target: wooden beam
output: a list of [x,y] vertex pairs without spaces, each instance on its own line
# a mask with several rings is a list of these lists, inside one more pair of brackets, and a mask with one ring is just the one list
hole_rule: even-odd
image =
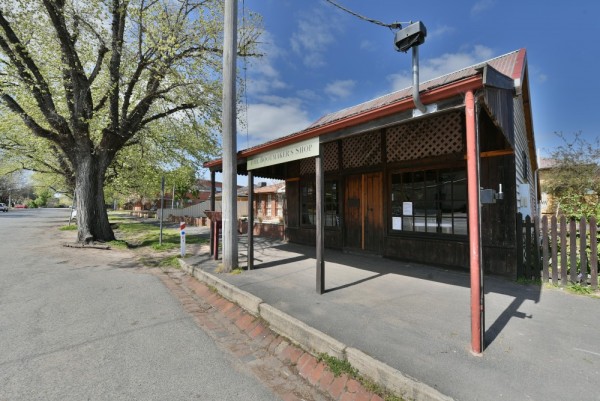
[[480,229],[480,201],[479,197],[480,185],[479,181],[478,141],[476,123],[476,115],[474,95],[472,91],[467,91],[465,99],[466,125],[467,159],[468,209],[468,222],[470,265],[471,309],[471,352],[476,355],[481,355],[483,350],[483,343],[482,339],[483,329],[482,321],[483,311],[483,305],[481,299],[482,292],[481,283],[481,252]]
[[361,190],[360,188],[361,194],[360,198],[361,228],[361,249],[364,250],[365,248],[365,215],[366,201],[365,180],[365,176],[363,173],[361,176]]
[[316,270],[317,274],[316,281],[316,289],[318,294],[323,294],[325,291],[325,274],[324,251],[324,220],[323,216],[325,199],[324,186],[323,155],[320,150],[320,155],[315,158],[316,199],[316,228]]
[[247,269],[252,271],[253,267],[254,252],[253,241],[254,237],[253,233],[254,217],[254,210],[253,203],[254,197],[253,186],[254,188],[253,179],[253,173],[251,169],[248,172],[248,226],[247,240],[248,242],[247,255]]
[[[210,204],[210,209],[211,211],[215,211],[216,204],[214,203],[216,202],[215,198],[216,194],[215,171],[211,171],[210,175],[211,179],[211,183]],[[210,227],[210,254],[212,257],[213,253],[213,248],[214,234],[215,236],[213,224],[214,223],[211,218]]]
[[[514,154],[514,150],[510,149],[503,149],[501,150],[490,151],[484,152],[480,152],[480,158],[500,157],[501,156],[512,155]],[[464,158],[464,160],[467,160],[467,156],[465,153]]]
[[510,149],[505,149],[501,150],[497,150],[493,151],[481,152],[480,155],[481,158],[496,157],[509,155],[513,155],[514,154],[514,150]]

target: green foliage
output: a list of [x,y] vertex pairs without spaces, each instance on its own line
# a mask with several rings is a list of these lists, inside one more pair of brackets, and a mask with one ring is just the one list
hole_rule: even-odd
[[392,393],[391,393],[375,382],[365,377],[360,375],[358,370],[351,365],[347,360],[342,360],[324,353],[320,353],[318,356],[318,361],[326,364],[329,370],[333,373],[335,377],[339,377],[340,375],[345,374],[352,378],[353,378],[360,382],[367,391],[377,394],[382,397],[386,401],[403,401],[403,399]]
[[159,263],[159,267],[167,268],[165,267],[173,268],[177,268],[177,270],[180,266],[178,260],[179,260],[179,256],[173,255],[175,256],[171,256],[163,258]]
[[114,241],[109,241],[108,244],[111,248],[120,249],[128,249],[129,247],[126,241],[120,240],[112,240]]
[[555,149],[551,155],[552,165],[546,173],[542,171],[543,190],[552,195],[553,201],[552,210],[558,210],[560,214],[576,218],[592,216],[600,217],[600,139],[597,138],[595,142],[591,143],[581,138],[581,133],[576,133],[569,139],[561,133],[557,133],[564,143]]
[[77,225],[75,224],[73,224],[71,225],[62,226],[58,229],[61,231],[77,231]]
[[[180,236],[179,229],[173,228],[163,228],[163,232],[162,245],[159,246],[160,228],[157,224],[142,223],[133,219],[121,219],[119,222],[113,225],[118,235],[123,241],[127,243],[130,248],[140,248],[149,247],[154,250],[159,251],[166,251],[179,248],[180,244]],[[186,238],[186,244],[202,244],[208,242],[207,239],[197,236],[188,235]],[[114,219],[113,215],[110,220]]]
[[577,283],[575,284],[570,284],[565,288],[570,292],[579,295],[594,295],[595,291],[589,286]]
[[[92,238],[109,241],[114,236],[107,223],[101,199],[112,200],[132,193],[141,198],[157,195],[160,175],[182,167],[196,172],[203,161],[216,153],[220,123],[223,16],[221,1],[167,0],[156,2],[142,0],[82,1],[3,0],[0,4],[0,147],[1,168],[13,171],[23,168],[54,176],[58,192],[82,191],[76,200],[81,213],[92,215],[96,219],[85,219],[77,234],[80,241]],[[260,19],[252,13],[239,34],[239,52],[250,56],[260,33]]]
[[319,362],[323,361],[336,378],[343,374],[346,374],[351,377],[358,377],[358,370],[351,365],[347,360],[341,360],[337,358],[324,353],[318,354],[318,360]]
[[53,196],[52,192],[47,188],[41,188],[36,190],[36,194],[37,198],[32,202],[37,206],[35,207],[43,207],[47,206],[48,200],[49,199]]

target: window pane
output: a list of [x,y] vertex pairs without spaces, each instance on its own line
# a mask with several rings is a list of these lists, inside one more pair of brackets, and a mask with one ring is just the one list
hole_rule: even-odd
[[[448,169],[444,170],[429,170],[391,174],[391,207],[392,229],[399,229],[400,225],[403,231],[466,235],[467,200],[466,179],[466,171],[462,169]],[[405,202],[409,202],[408,206]]]
[[310,182],[303,183],[303,186],[301,192],[301,201],[302,217],[301,222],[302,224],[313,225],[315,224],[315,215],[316,199],[315,192],[314,183]]
[[338,189],[338,181],[325,181],[325,226],[332,227],[339,227],[339,212]]

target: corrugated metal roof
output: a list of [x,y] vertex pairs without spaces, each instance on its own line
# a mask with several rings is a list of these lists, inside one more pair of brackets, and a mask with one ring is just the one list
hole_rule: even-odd
[[[525,53],[525,49],[520,49],[442,76],[431,80],[420,83],[419,88],[421,95],[438,88],[468,79],[480,73],[480,69],[487,63],[502,74],[514,80],[522,78],[524,67]],[[380,109],[398,102],[404,101],[412,97],[412,87],[403,89],[333,113],[328,114],[320,118],[304,130],[243,150],[242,153],[246,154],[250,154],[277,142],[293,142],[295,137],[301,137],[309,131],[332,124],[339,121]]]
[[[513,79],[521,77],[516,64],[519,54],[522,50],[518,50],[478,64],[470,66],[458,71],[427,81],[420,83],[419,90],[422,93],[478,74],[481,67],[486,64],[490,65],[501,73]],[[345,118],[388,105],[404,99],[412,97],[412,86],[372,100],[323,116],[306,129],[312,129]],[[513,76],[518,72],[519,76]]]

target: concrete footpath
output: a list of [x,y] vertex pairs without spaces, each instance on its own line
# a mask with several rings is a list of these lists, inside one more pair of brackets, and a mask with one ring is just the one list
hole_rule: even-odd
[[[258,239],[255,245],[255,269],[238,275],[216,273],[217,263],[209,257],[207,246],[194,256],[185,259],[185,268],[202,281],[218,289],[221,294],[268,322],[271,328],[313,353],[325,352],[350,361],[360,372],[408,399],[425,400],[455,399],[460,400],[600,400],[600,391],[596,390],[600,374],[600,299],[567,294],[557,289],[543,289],[538,286],[518,284],[495,277],[485,277],[486,348],[482,357],[470,354],[469,277],[467,273],[367,256],[348,254],[326,249],[326,294],[316,294],[316,265],[313,248]],[[243,243],[239,252],[246,252]]]

